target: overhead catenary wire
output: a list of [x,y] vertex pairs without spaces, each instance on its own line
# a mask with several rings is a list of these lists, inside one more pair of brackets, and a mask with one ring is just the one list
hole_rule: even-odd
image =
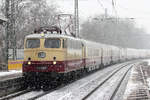
[[103,10],[105,10],[105,8],[102,2],[100,1],[102,0],[97,0],[97,1],[100,5]]
[[[106,3],[107,1],[107,5],[108,3],[111,7],[112,5],[112,12],[114,12],[116,17],[118,17],[118,13],[116,9],[116,2],[114,0],[110,0],[112,1],[110,2],[107,0],[105,0]],[[100,5],[103,10],[106,11],[106,8],[108,11],[108,7],[106,7],[103,5],[105,4],[101,2],[105,2],[102,0],[97,0],[97,1]]]
[[116,2],[113,0],[112,1],[112,7],[115,13],[116,17],[118,17],[118,14],[116,8]]
[[[135,19],[144,20],[148,20],[149,18],[150,17],[145,18],[147,17],[142,17],[138,16],[140,17],[133,16],[129,17],[128,15],[130,15],[130,13],[134,13],[135,12],[140,13],[138,12],[149,14],[149,12],[145,11],[140,10],[142,11],[138,10],[140,9],[137,9],[133,8],[135,9],[130,9],[119,3],[117,5],[118,9],[122,9],[124,13],[125,12],[126,13],[126,17],[130,19]],[[117,15],[119,15],[117,10],[116,9],[116,4],[114,0],[112,0],[113,9],[116,10]],[[104,1],[106,1],[110,4],[112,3],[107,0]]]

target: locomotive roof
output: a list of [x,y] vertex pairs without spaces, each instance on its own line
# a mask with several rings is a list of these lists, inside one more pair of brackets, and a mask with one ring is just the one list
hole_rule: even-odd
[[32,34],[25,37],[28,38],[54,38],[52,37],[59,38],[69,38],[74,39],[78,39],[80,38],[76,38],[68,35],[58,34],[44,34],[44,36],[41,36],[41,34]]
[[44,34],[44,36],[41,36],[41,34],[32,34],[25,37],[28,38],[67,38],[77,40],[81,40],[81,41],[89,44],[90,43],[100,44],[102,43],[98,43],[96,42],[90,41],[83,39],[75,37],[69,36],[70,35],[57,34]]

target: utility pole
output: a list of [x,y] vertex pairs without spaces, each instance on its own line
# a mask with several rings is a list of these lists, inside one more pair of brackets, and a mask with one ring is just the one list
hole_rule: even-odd
[[13,60],[16,60],[16,41],[15,26],[15,0],[5,0],[5,15],[8,20],[6,23],[5,32],[6,32],[5,41],[5,61],[7,71],[8,69],[8,65],[9,51],[10,48],[13,49],[13,53],[12,51],[13,56]]
[[13,49],[13,60],[16,60],[16,40],[15,27],[15,21],[16,23],[15,19],[16,15],[15,17],[15,0],[11,0],[10,6],[11,4],[10,8],[11,6],[11,13],[10,24],[11,22],[10,31],[12,33],[9,34],[10,36],[11,47],[9,48]]
[[105,17],[107,20],[108,15],[107,8],[105,8]]
[[79,15],[78,4],[78,0],[73,1],[75,2],[74,5],[75,3],[74,8],[75,6],[74,17],[74,32],[76,37],[79,37]]
[[10,15],[9,11],[10,9],[9,4],[10,6],[10,2],[11,1],[7,0],[5,2],[5,15],[8,20],[6,23],[5,32],[6,32],[5,41],[5,58],[6,70],[8,70],[8,56],[9,42],[9,27],[10,19],[9,21],[10,17],[9,15]]

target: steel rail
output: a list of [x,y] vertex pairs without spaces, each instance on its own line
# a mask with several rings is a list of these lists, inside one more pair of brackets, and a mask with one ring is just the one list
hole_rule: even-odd
[[133,66],[133,64],[126,72],[121,79],[118,85],[117,86],[117,87],[113,93],[110,98],[110,100],[113,100],[115,96],[121,85],[121,84],[124,80],[128,73],[131,69]]
[[13,94],[11,94],[7,96],[0,98],[0,100],[7,100],[12,99],[18,96],[22,95],[26,93],[31,92],[31,89],[26,89],[28,90],[23,90]]
[[66,85],[62,85],[60,86],[55,88],[45,92],[33,97],[32,97],[27,100],[34,100],[39,98],[52,92],[65,86]]

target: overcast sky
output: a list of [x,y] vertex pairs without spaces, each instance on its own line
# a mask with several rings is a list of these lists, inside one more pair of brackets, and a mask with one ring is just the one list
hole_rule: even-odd
[[[144,28],[150,33],[150,14],[150,0],[114,0],[115,2],[115,8],[117,12],[118,17],[125,18],[135,18],[136,23],[137,21],[137,25],[138,27],[142,27]],[[112,0],[79,0],[79,8],[80,20],[81,20],[93,17],[94,15],[103,14],[104,12],[104,8],[107,8],[108,10],[108,14],[114,16],[116,16],[115,10],[113,9],[112,4]],[[74,7],[74,0],[53,0],[60,6],[60,10],[65,13],[72,13],[73,15]],[[48,0],[49,2],[50,3],[51,3],[50,0]]]

